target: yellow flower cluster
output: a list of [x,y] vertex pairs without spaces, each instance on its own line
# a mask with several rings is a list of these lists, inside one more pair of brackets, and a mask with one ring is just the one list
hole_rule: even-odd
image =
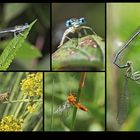
[[18,120],[12,115],[11,116],[7,116],[3,117],[1,121],[0,122],[0,131],[22,131],[21,124],[22,126],[23,120],[22,119]]
[[23,92],[25,94],[31,97],[34,96],[42,96],[43,94],[43,74],[42,72],[38,72],[36,73],[28,74],[26,79],[25,80],[24,78],[20,84],[21,84],[21,89]]
[[32,104],[34,105],[29,105],[27,106],[27,110],[31,113],[35,112],[36,110],[36,104]]

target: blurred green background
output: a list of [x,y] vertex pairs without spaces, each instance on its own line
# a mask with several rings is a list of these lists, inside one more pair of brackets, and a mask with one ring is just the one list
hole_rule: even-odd
[[[140,100],[140,92],[139,94],[140,86],[136,82],[129,80],[128,87],[129,94],[130,98],[130,102],[128,115],[127,119],[121,127],[119,127],[116,121],[117,111],[118,102],[119,98],[119,94],[123,94],[124,82],[124,77],[126,70],[124,69],[120,69],[113,64],[113,60],[114,60],[116,54],[125,43],[130,37],[132,35],[139,29],[140,21],[140,15],[139,17],[140,9],[140,4],[138,3],[108,3],[107,6],[107,129],[110,130],[135,131],[139,131],[140,129],[140,114],[139,110],[140,104],[139,98]],[[140,42],[139,35],[123,53],[120,58],[118,62],[120,64],[125,64],[128,60],[133,62],[133,66],[135,71],[139,71],[140,69],[139,56],[140,51],[140,47],[139,46]]]
[[[1,3],[0,6],[0,30],[2,30],[8,27],[13,27],[17,25],[21,25],[27,23],[31,24],[30,23],[36,19],[37,19],[37,21],[30,32],[25,42],[22,46],[22,47],[18,52],[15,59],[14,60],[10,66],[9,70],[49,70],[50,68],[50,4],[48,3]],[[12,32],[11,35],[5,36],[1,36],[0,39],[0,52],[1,54],[6,45],[4,44],[8,44],[9,40],[6,39],[10,39],[14,38]],[[32,47],[34,47],[37,49],[34,53]]]
[[[52,107],[53,104],[53,108],[54,112],[56,111],[59,106],[63,105],[66,101],[70,91],[76,93],[77,93],[79,85],[80,73],[81,72],[46,72],[45,75],[45,108],[45,114],[44,112],[45,120],[45,131],[70,131],[71,124],[72,122],[73,108],[66,110],[62,113],[58,113],[51,115]],[[105,129],[105,109],[104,111],[105,105],[104,107],[105,101],[105,73],[103,72],[87,72],[87,76],[85,80],[85,84],[82,90],[82,92],[80,98],[80,103],[86,107],[88,108],[88,112],[84,112],[84,111],[78,109],[77,112],[75,126],[75,130],[78,131],[104,131]],[[53,117],[53,122],[51,122],[51,121]]]
[[65,24],[66,20],[70,19],[71,18],[76,18],[85,17],[87,21],[86,27],[87,26],[88,26],[92,28],[97,34],[103,38],[105,37],[105,3],[59,3],[53,3],[52,6],[52,52],[54,52],[59,44],[61,40],[63,34],[66,29]]

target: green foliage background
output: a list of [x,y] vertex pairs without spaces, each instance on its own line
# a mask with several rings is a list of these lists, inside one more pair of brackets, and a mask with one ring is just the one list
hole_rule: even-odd
[[[60,113],[56,114],[52,113],[52,104],[53,106],[53,111],[57,111],[56,110],[59,106],[64,104],[70,91],[76,93],[78,90],[80,76],[80,72],[46,72],[45,75],[45,104],[44,102],[45,108],[45,112],[44,116],[45,122],[45,131],[70,131],[71,129],[73,108],[68,110],[63,113]],[[104,108],[105,100],[105,73],[103,72],[88,72],[85,80],[85,84],[82,90],[82,93],[80,99],[80,103],[81,103],[88,108],[88,112],[85,112],[78,109],[77,112],[75,127],[74,131],[85,131],[83,130],[92,131],[103,131],[105,128],[105,112]]]
[[[117,105],[119,97],[118,97],[120,93],[121,95],[123,91],[124,81],[124,75],[126,70],[120,69],[113,64],[113,61],[116,54],[125,43],[130,37],[134,32],[138,31],[140,23],[139,24],[140,18],[140,17],[138,13],[140,12],[140,4],[138,3],[111,3],[107,4],[107,126],[108,130],[114,130],[131,131],[140,130],[140,115],[139,111],[140,101],[139,103],[140,95],[139,93],[140,87],[136,82],[132,81],[129,80],[128,91],[129,91],[130,99],[129,111],[127,119],[124,124],[120,127],[118,125],[116,121],[117,111]],[[129,60],[133,62],[134,70],[139,72],[140,68],[140,64],[139,55],[140,49],[139,44],[140,42],[139,35],[124,52],[122,56],[120,57],[119,64],[124,64]]]
[[[11,65],[10,64],[9,70],[48,70],[50,69],[50,34],[50,4],[46,3],[45,4],[37,3],[1,3],[0,6],[0,30],[2,30],[9,27],[13,27],[17,25],[21,25],[27,23],[31,24],[30,23],[36,19],[37,19],[37,21],[33,27],[21,48],[17,53],[17,54],[14,60]],[[10,36],[10,34],[5,37],[4,37],[0,35],[0,53],[2,53],[5,47],[13,37],[13,36],[12,32]]]

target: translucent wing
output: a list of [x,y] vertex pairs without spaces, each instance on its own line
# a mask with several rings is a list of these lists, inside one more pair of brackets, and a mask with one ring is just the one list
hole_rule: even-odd
[[69,102],[65,102],[65,103],[57,108],[54,113],[60,113],[67,109],[68,108],[70,108],[70,104],[67,103]]
[[119,125],[123,124],[123,123],[126,119],[128,114],[129,102],[128,86],[128,80],[126,76],[124,88],[124,92],[120,95],[120,98],[118,107],[118,111],[117,118],[118,124],[121,124]]

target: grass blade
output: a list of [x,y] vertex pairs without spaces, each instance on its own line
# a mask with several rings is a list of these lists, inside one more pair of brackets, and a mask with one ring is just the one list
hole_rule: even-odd
[[[81,75],[79,85],[77,96],[77,101],[79,102],[80,97],[82,88],[83,88],[85,79],[86,77],[86,72],[81,72]],[[76,120],[77,108],[75,107],[73,111],[72,121],[72,125],[71,129],[74,130],[75,120]]]

